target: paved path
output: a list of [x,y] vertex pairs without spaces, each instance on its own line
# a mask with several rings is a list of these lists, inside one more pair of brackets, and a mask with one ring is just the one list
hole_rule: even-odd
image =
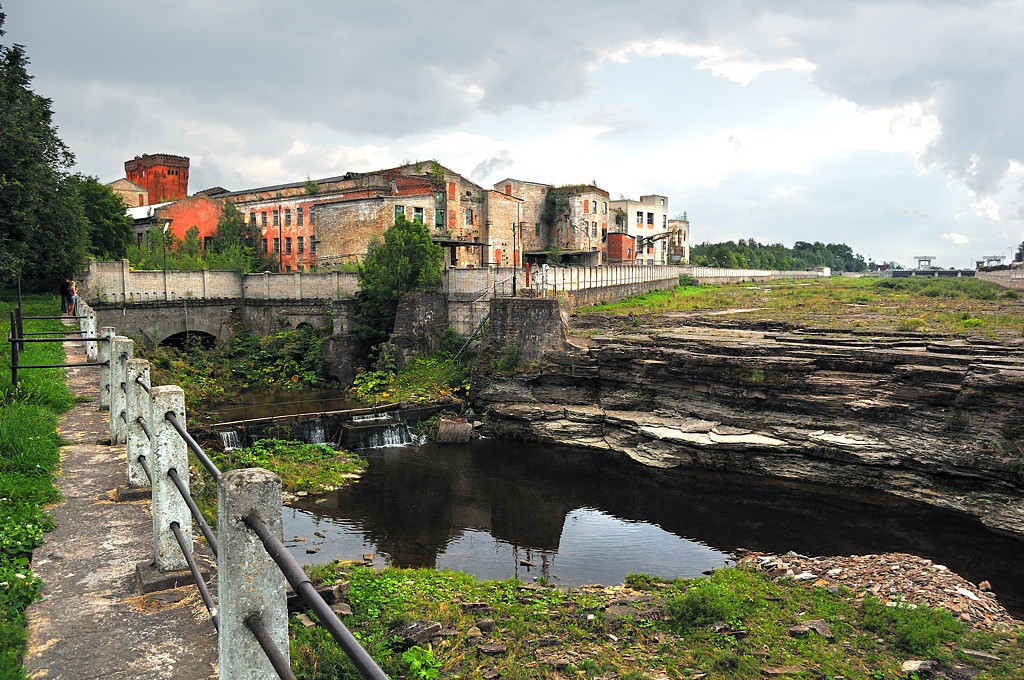
[[[142,596],[135,578],[136,564],[153,560],[150,501],[114,502],[112,491],[126,481],[125,446],[109,446],[108,415],[98,410],[98,368],[68,368],[68,384],[75,395],[88,398],[63,416],[58,432],[70,444],[62,449],[62,469],[56,484],[66,500],[49,509],[58,526],[33,553],[32,568],[43,580],[46,599],[28,607],[28,645],[23,665],[30,678],[53,680],[130,680],[200,680],[217,677],[217,634],[194,585]],[[81,343],[67,344],[68,363],[87,361]]]

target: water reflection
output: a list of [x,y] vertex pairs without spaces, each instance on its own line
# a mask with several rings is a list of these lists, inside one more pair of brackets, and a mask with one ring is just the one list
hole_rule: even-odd
[[1015,572],[1022,542],[983,530],[977,522],[917,504],[902,503],[890,497],[839,489],[815,490],[804,485],[749,476],[652,470],[602,452],[493,441],[481,441],[462,447],[413,447],[366,452],[371,467],[356,485],[317,499],[306,499],[285,511],[285,536],[306,538],[290,544],[299,562],[322,562],[335,558],[352,559],[374,551],[396,566],[448,566],[486,578],[528,577],[543,573],[561,584],[619,583],[630,571],[689,577],[723,564],[729,552],[739,547],[769,551],[829,555],[910,552],[944,563],[974,582],[989,579],[1004,605],[1018,607],[1022,599]]

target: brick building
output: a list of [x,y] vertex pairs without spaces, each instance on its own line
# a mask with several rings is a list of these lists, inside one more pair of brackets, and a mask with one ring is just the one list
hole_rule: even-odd
[[235,204],[250,223],[261,229],[263,251],[278,257],[282,271],[308,270],[315,265],[325,268],[361,261],[371,240],[382,235],[399,214],[429,226],[433,239],[445,246],[447,266],[475,267],[487,265],[487,191],[436,162],[427,161],[374,172],[358,173],[351,172],[341,176],[217,194]]
[[148,192],[148,203],[161,203],[181,199],[188,196],[189,158],[167,154],[144,154],[125,162],[126,179],[135,184],[146,188]]
[[677,264],[688,265],[690,260],[690,227],[685,211],[681,219],[668,219],[668,225],[671,236],[668,241],[668,250],[669,264]]
[[135,183],[125,178],[122,178],[106,184],[116,193],[121,196],[124,201],[126,206],[130,208],[149,205],[149,190],[145,187]]
[[154,228],[163,229],[165,223],[169,223],[169,231],[180,240],[184,241],[190,228],[196,227],[200,244],[204,249],[208,246],[212,237],[216,236],[218,223],[223,207],[223,199],[212,198],[204,194],[198,194],[184,199],[146,206],[141,206],[129,209],[128,213],[135,221],[134,228],[136,245],[142,245],[147,239],[149,231]]
[[[640,197],[639,201],[624,199],[611,202],[613,230],[633,237],[637,247],[635,264],[669,264],[668,245],[670,231],[668,223],[668,198],[660,195],[646,195]],[[622,210],[623,219],[616,221],[614,213]]]

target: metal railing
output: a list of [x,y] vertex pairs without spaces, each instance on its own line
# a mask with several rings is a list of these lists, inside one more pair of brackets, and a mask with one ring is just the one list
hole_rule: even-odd
[[[18,387],[18,371],[29,369],[47,369],[86,366],[106,367],[106,360],[100,361],[96,355],[96,343],[106,342],[108,339],[96,335],[96,315],[85,302],[81,300],[82,315],[71,317],[59,315],[23,316],[20,305],[10,312],[10,325],[8,339],[11,349],[10,371],[12,387]],[[22,364],[20,355],[25,351],[25,343],[62,343],[86,341],[88,358],[88,362],[49,364]],[[75,318],[81,326],[81,330],[24,332],[24,320],[53,320]],[[61,337],[42,337],[58,335]]]
[[[295,559],[287,552],[282,539],[282,499],[280,478],[261,468],[221,471],[187,430],[183,390],[179,385],[151,386],[149,362],[133,358],[134,341],[114,334],[113,327],[103,327],[98,337],[104,339],[100,392],[107,395],[111,444],[125,444],[129,487],[151,486],[154,556],[151,567],[161,573],[190,571],[218,634],[220,679],[259,677],[293,678],[288,655],[288,616],[284,584],[288,581],[365,678],[376,680],[388,678],[315,589]],[[194,453],[201,466],[216,482],[218,499],[217,532],[212,530],[189,491],[188,452]],[[192,525],[197,523],[218,566],[218,601],[208,590],[201,567],[192,552]]]

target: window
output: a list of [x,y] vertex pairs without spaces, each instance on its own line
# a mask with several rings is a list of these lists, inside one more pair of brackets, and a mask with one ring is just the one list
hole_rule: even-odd
[[540,223],[535,223],[535,235],[536,237],[540,237]]
[[637,214],[637,225],[642,225],[643,223],[643,212],[641,211],[637,211],[636,216]]
[[443,226],[444,222],[444,209],[435,209],[435,226]]
[[285,223],[284,221],[285,226],[289,226],[291,225],[292,215],[291,209],[285,209],[284,214],[285,212]]
[[251,226],[255,227],[257,224],[257,216],[255,212],[251,212],[249,215],[249,222]]
[[313,207],[311,205],[309,212],[309,224],[312,225],[315,223],[316,214]]
[[[310,254],[316,254],[317,250],[317,242],[315,238],[315,234],[310,234]],[[312,219],[312,212],[311,214],[311,221]]]
[[298,235],[297,240],[297,253],[301,255],[304,253],[304,237]]
[[589,208],[590,204],[588,199],[584,199],[583,206],[583,211],[584,213],[589,212]]
[[444,193],[440,191],[435,193],[435,201],[438,203],[442,203],[444,199]]
[[264,228],[268,227],[267,226],[267,213],[268,212],[264,211],[261,214],[261,226]]
[[395,205],[395,210],[394,208],[396,222],[400,215],[403,217],[406,215],[405,206],[399,205]]
[[290,265],[286,265],[285,267],[285,271],[286,273],[290,273],[292,271],[292,267]]
[[273,226],[280,226],[280,217],[279,210],[274,210],[272,211],[273,217]]
[[654,213],[648,211],[647,216],[647,224],[649,225],[653,225],[654,223]]
[[273,237],[273,250],[272,252],[277,255],[280,251],[280,242],[279,238],[275,237],[274,239]]
[[292,237],[285,237],[285,254],[292,255]]
[[421,207],[413,207],[413,221],[422,224],[424,223],[424,209]]
[[[136,246],[141,247],[143,242],[143,235],[141,232],[137,232],[136,235]],[[147,236],[148,238],[148,233]]]
[[297,213],[296,217],[297,225],[302,226],[304,222],[303,223],[304,213],[302,207],[299,207],[296,209]]
[[268,244],[268,240],[264,237],[262,240],[261,248],[261,252],[265,254],[267,253]]
[[466,209],[465,214],[465,225],[469,226],[473,226],[473,209]]
[[663,215],[663,228],[667,228],[667,215]]
[[597,236],[597,223],[596,221],[592,223],[591,228],[591,235],[595,237]]
[[608,203],[606,202],[602,202],[602,214],[607,214],[608,210]]

